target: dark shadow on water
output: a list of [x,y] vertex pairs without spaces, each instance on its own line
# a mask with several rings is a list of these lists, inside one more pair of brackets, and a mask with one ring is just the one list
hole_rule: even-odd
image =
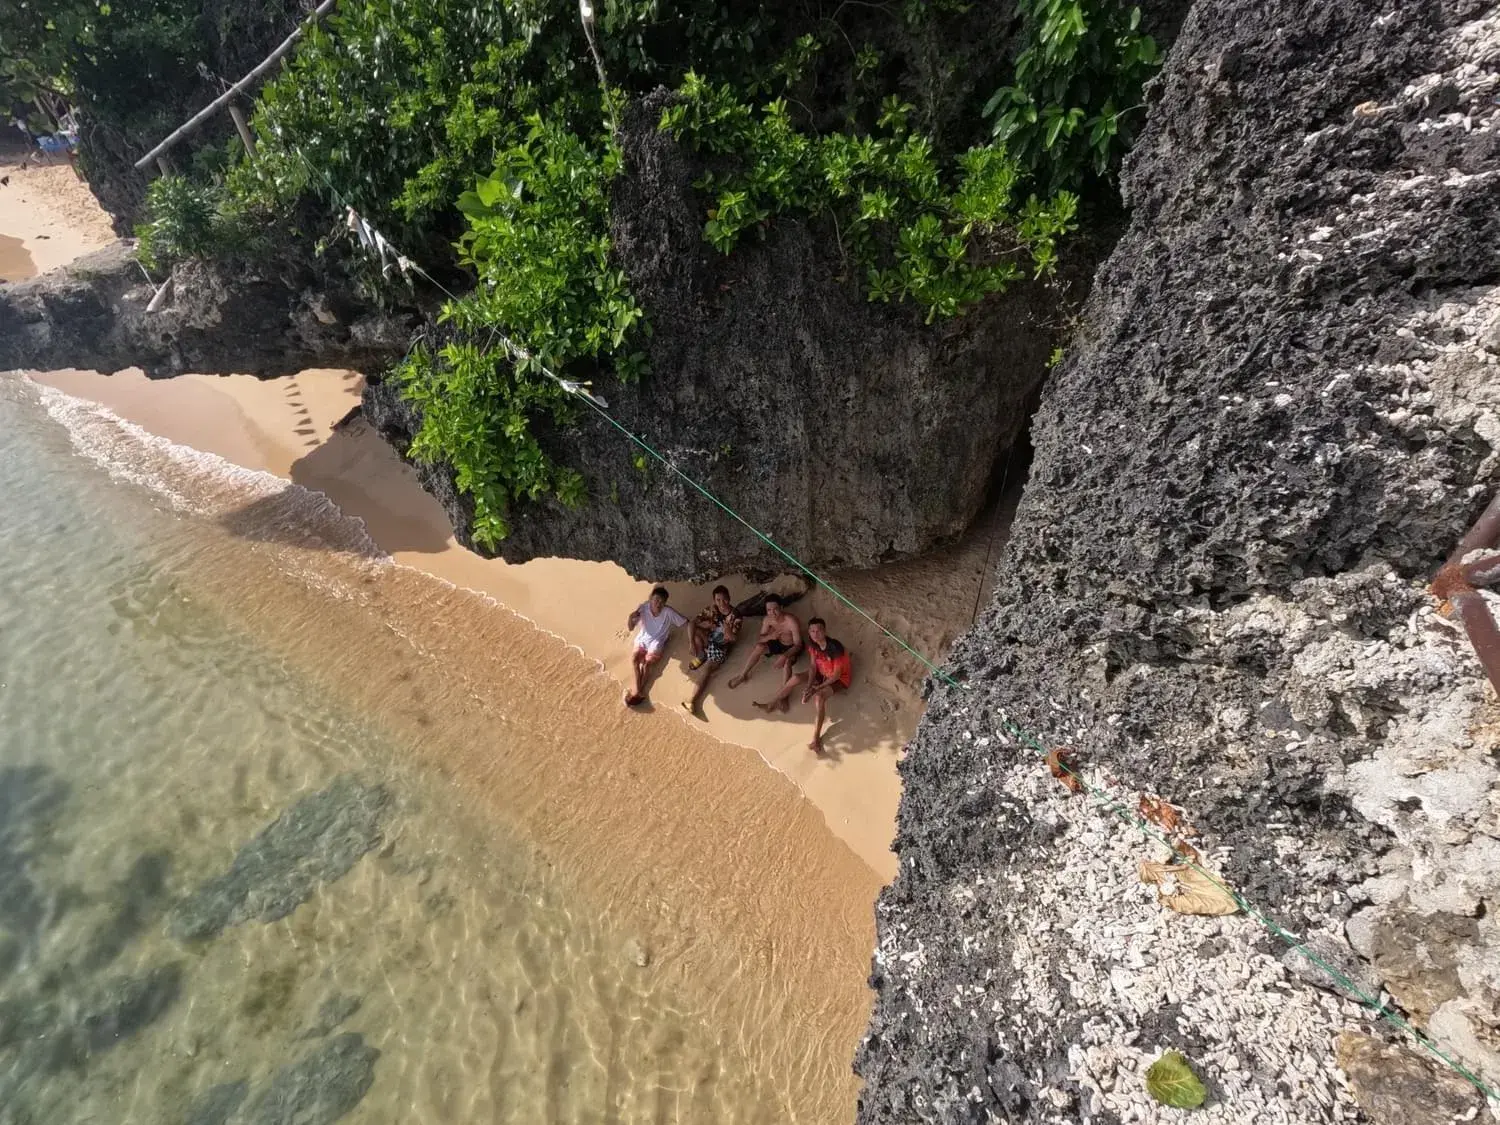
[[137,976],[119,976],[99,983],[88,977],[70,976],[62,995],[54,1000],[35,993],[0,1001],[0,1120],[23,1122],[44,1119],[32,1115],[32,1107],[53,1075],[85,1070],[91,1057],[106,1052],[158,1019],[178,1001],[182,988],[182,965],[170,962]]
[[36,881],[31,870],[32,857],[49,839],[53,824],[68,795],[69,783],[42,766],[0,768],[0,976],[7,961],[13,968],[25,960],[44,932],[54,924],[73,896],[67,888],[45,888]]
[[161,915],[167,900],[166,877],[170,867],[170,857],[161,852],[152,852],[138,858],[127,875],[118,886],[117,904],[113,915],[95,934],[84,962],[85,968],[93,970],[105,967],[114,961],[132,941],[147,929]]

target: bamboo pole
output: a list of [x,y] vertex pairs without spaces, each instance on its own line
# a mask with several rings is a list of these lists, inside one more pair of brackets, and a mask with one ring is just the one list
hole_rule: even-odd
[[232,98],[266,72],[293,47],[302,36],[306,29],[335,7],[337,0],[323,0],[312,14],[296,29],[264,60],[211,103],[172,133],[148,153],[135,163],[135,168],[142,169],[197,128],[206,120],[225,106]]
[[236,102],[231,101],[228,107],[230,115],[242,142],[248,154],[253,160],[256,155],[256,147],[254,138],[242,109]]

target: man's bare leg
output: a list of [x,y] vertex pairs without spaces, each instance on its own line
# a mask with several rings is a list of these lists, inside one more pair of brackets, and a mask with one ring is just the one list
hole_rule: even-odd
[[698,717],[704,717],[700,710],[702,701],[713,677],[722,666],[722,662],[707,664],[703,669],[690,701],[684,702],[683,706],[692,714]]
[[784,711],[788,710],[788,700],[793,691],[801,684],[807,681],[810,673],[793,673],[784,683],[780,691],[770,700],[763,702],[755,702],[754,706],[764,711],[769,712],[773,710]]
[[664,657],[664,651],[648,655],[641,664],[637,678],[637,702],[644,702],[647,697],[648,686]]
[[788,711],[790,694],[798,684],[810,682],[812,672],[798,673],[794,671],[799,652],[793,651],[784,654],[777,660],[777,665],[784,673],[783,689],[777,698],[777,707],[783,713]]
[[624,694],[624,702],[626,706],[632,706],[640,701],[640,693],[642,666],[642,658],[638,651],[632,653],[632,672],[633,686],[627,688]]
[[816,754],[822,754],[821,736],[824,725],[826,715],[827,691],[817,691],[814,696],[816,711],[815,728],[813,737],[808,747]]
[[756,664],[764,655],[768,649],[768,645],[764,642],[759,642],[754,647],[746,661],[740,673],[730,679],[727,686],[732,689],[737,688],[749,678]]
[[626,693],[625,702],[627,706],[633,706],[643,702],[646,697],[646,686],[651,666],[660,660],[660,654],[653,660],[650,656],[637,653],[633,658],[634,687],[632,691]]

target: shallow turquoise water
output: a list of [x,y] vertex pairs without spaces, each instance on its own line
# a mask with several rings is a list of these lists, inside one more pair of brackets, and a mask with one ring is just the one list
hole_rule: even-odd
[[[85,1123],[560,1122],[772,1122],[787,1118],[706,1014],[674,992],[629,933],[614,932],[550,873],[545,858],[466,808],[460,793],[419,769],[390,737],[319,694],[195,593],[193,513],[179,486],[199,467],[145,447],[115,461],[114,479],[78,448],[88,438],[33,386],[3,375],[0,382],[0,838],[0,1125]],[[247,477],[204,486],[247,493],[273,486]]]

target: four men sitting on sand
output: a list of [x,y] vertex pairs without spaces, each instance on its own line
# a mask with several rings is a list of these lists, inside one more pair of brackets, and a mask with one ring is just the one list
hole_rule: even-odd
[[[802,703],[815,703],[815,730],[808,748],[820,754],[828,697],[847,689],[853,680],[850,654],[839,641],[827,635],[825,620],[815,616],[808,623],[805,639],[800,619],[786,610],[783,598],[773,593],[764,598],[765,618],[740,672],[727,682],[732,690],[749,679],[761,659],[769,659],[782,678],[780,689],[771,699],[753,704],[766,713],[788,711],[790,695],[803,684]],[[710,604],[691,622],[690,640],[693,656],[687,671],[700,673],[691,699],[683,704],[690,713],[702,719],[701,703],[710,683],[736,642],[744,618],[734,605],[725,586],[715,586]],[[648,680],[662,658],[672,629],[690,624],[683,615],[667,606],[668,591],[656,586],[649,599],[629,615],[628,626],[635,631],[633,657],[634,689],[624,694],[627,707],[644,702]],[[805,647],[809,651],[811,668],[800,673],[795,669]]]

